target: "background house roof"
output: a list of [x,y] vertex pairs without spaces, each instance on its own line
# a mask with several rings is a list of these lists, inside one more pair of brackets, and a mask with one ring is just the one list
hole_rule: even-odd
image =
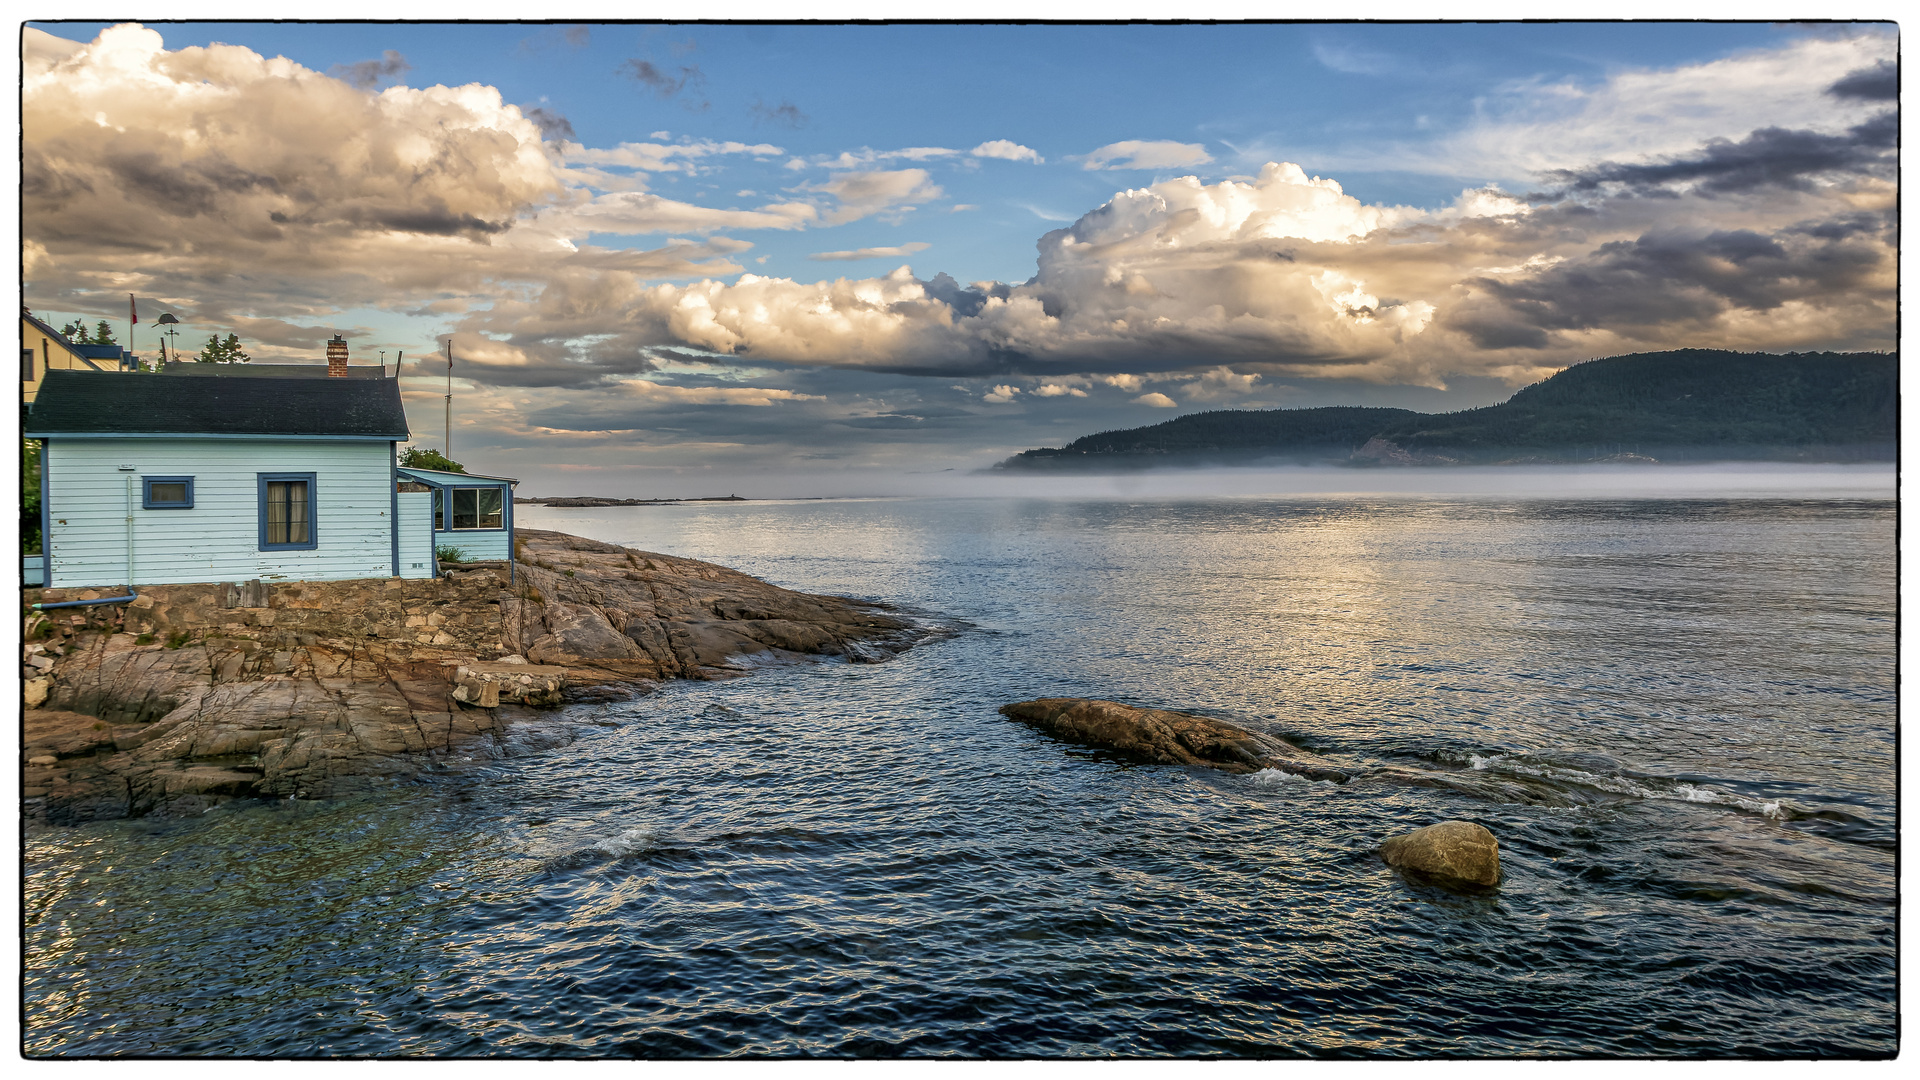
[[30,435],[139,434],[351,435],[406,439],[409,435],[397,379],[230,377],[214,379],[169,378],[138,374],[110,374],[57,370],[47,372],[24,426]]
[[[189,360],[165,362],[163,374],[205,377],[254,378],[327,378],[329,369],[324,362],[303,364],[277,364],[255,363],[234,364],[204,363]],[[377,379],[387,377],[383,365],[348,366],[346,379]]]

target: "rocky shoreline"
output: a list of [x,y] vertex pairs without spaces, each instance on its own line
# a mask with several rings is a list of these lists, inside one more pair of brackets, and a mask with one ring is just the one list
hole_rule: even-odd
[[[669,679],[723,679],[748,674],[756,664],[826,657],[881,663],[927,637],[929,629],[877,603],[788,591],[724,567],[541,530],[518,530],[516,561],[465,565],[442,579],[144,586],[128,604],[58,609],[26,614],[23,810],[28,820],[62,824],[123,817],[194,813],[235,798],[321,798],[369,790],[503,745],[509,725],[564,701],[627,696]],[[27,590],[26,604],[102,598],[98,590]]]

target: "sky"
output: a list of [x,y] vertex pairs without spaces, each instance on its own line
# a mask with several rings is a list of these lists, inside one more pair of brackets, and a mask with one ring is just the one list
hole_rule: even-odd
[[174,312],[185,351],[232,332],[257,362],[319,362],[337,332],[360,364],[405,357],[403,388],[416,445],[441,447],[446,344],[454,352],[452,452],[473,471],[522,477],[522,495],[695,496],[902,493],[945,472],[968,473],[1024,449],[1210,409],[1362,404],[1444,411],[1490,404],[1568,365],[1597,357],[1687,346],[1769,351],[1893,349],[1897,244],[1895,28],[1890,24],[749,25],[31,22],[23,33],[21,231],[26,304],[51,324],[108,318],[124,342],[127,293],[141,298],[135,350],[153,356],[152,319]]

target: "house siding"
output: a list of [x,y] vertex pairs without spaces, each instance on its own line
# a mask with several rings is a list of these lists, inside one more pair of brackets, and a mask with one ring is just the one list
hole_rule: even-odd
[[400,525],[399,540],[399,576],[403,578],[431,578],[435,576],[434,550],[431,506],[432,492],[401,492],[396,497]]
[[[508,532],[505,528],[492,530],[443,530],[435,533],[435,543],[440,546],[449,545],[460,548],[468,560],[506,560],[509,556]],[[503,522],[506,515],[503,509]]]
[[[50,438],[47,456],[50,586],[81,587],[125,584],[127,576],[127,486],[131,477],[134,523],[134,585],[234,580],[335,580],[392,576],[392,476],[387,442],[351,442],[190,439],[90,439],[72,436]],[[259,551],[259,473],[315,473],[315,549]],[[142,509],[141,476],[193,476],[194,507],[190,509]]]

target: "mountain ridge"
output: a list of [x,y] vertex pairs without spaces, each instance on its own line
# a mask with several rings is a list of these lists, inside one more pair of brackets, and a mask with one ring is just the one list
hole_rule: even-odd
[[1898,433],[1898,355],[1893,353],[1742,353],[1725,350],[1685,349],[1598,358],[1571,366],[1495,405],[1436,415],[1395,408],[1340,406],[1292,409],[1206,411],[1143,427],[1107,431],[1081,437],[1063,447],[1027,450],[992,466],[996,470],[1058,470],[1286,462],[1365,465],[1420,465],[1739,460],[1874,461],[1895,459]]

